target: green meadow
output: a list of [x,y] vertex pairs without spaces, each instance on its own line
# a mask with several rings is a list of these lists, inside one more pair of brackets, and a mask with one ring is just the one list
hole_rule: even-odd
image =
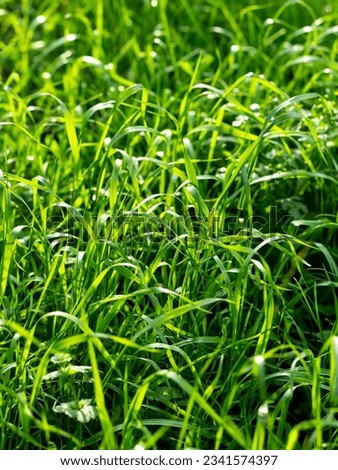
[[338,14],[335,0],[94,0],[0,0],[0,449],[205,449],[271,450],[294,449],[338,449],[338,163],[337,152]]

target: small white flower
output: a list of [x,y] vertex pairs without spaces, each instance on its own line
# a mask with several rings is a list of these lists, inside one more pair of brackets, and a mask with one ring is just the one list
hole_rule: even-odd
[[55,364],[59,364],[67,362],[71,362],[71,358],[72,359],[70,355],[66,353],[58,353],[51,357],[51,362]]
[[97,407],[90,404],[92,399],[85,399],[77,401],[72,401],[58,405],[53,405],[53,411],[57,413],[63,413],[69,417],[74,418],[78,421],[82,423],[87,423],[91,420],[96,418],[98,416]]

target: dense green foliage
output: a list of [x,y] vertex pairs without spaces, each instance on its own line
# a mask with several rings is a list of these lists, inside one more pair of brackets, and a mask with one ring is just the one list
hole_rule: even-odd
[[338,449],[338,386],[337,105],[337,14],[334,0],[289,1],[163,0],[0,0],[0,449],[187,449]]

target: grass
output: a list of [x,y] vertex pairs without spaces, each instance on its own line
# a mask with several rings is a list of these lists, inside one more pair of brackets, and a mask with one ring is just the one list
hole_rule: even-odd
[[337,112],[337,13],[335,1],[241,1],[204,0],[171,2],[165,0],[73,1],[1,0],[0,83],[0,358],[0,449],[338,449],[338,381]]

